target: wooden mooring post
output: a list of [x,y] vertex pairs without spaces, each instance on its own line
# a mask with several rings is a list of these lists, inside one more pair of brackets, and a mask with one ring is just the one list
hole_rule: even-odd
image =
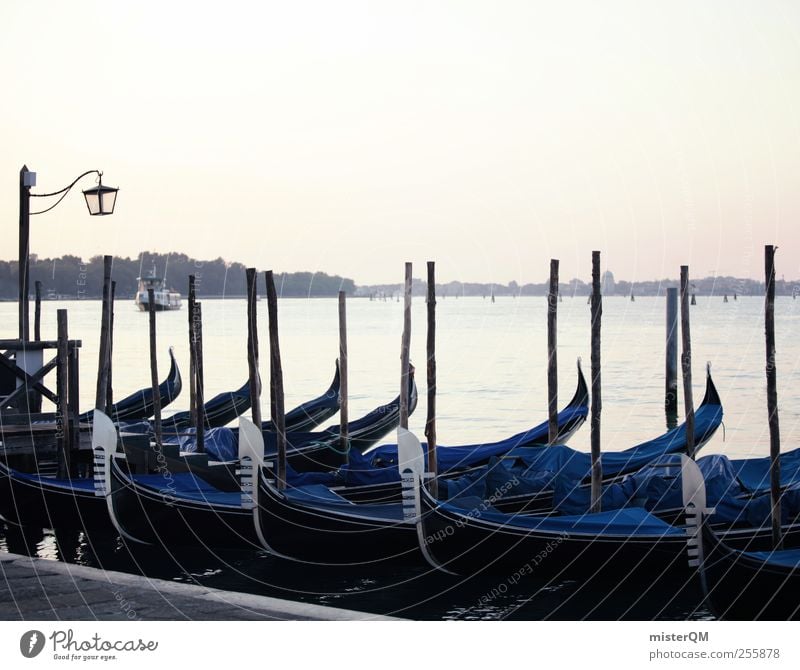
[[154,288],[148,288],[149,335],[149,348],[150,362],[151,384],[153,399],[153,419],[156,445],[160,447],[163,443],[161,416],[161,405],[158,387],[159,383],[157,363],[156,311]]
[[348,358],[346,312],[346,294],[343,290],[338,292],[339,344],[340,390],[339,396],[340,414],[340,449],[344,457],[345,462],[349,462],[349,442],[348,423],[349,419],[348,398]]
[[427,441],[427,471],[431,476],[429,487],[432,496],[437,497],[438,489],[436,477],[437,472],[436,433],[436,359],[435,355],[436,327],[436,300],[435,277],[435,262],[427,261],[427,336],[426,348],[427,358],[427,413],[424,433]]
[[80,377],[80,360],[79,353],[80,351],[78,342],[71,342],[68,351],[68,361],[69,375],[68,384],[69,388],[68,395],[68,428],[70,435],[70,443],[73,449],[78,449],[80,444],[80,425],[79,421],[80,391],[79,381]]
[[286,488],[286,466],[287,452],[285,422],[285,409],[282,367],[279,340],[277,305],[277,294],[272,270],[266,272],[266,277],[270,347],[270,393],[271,419],[276,433],[277,461],[275,472],[277,489],[282,490]]
[[58,309],[57,314],[57,393],[58,403],[56,411],[56,432],[58,456],[58,477],[63,479],[69,477],[72,471],[71,463],[72,437],[69,425],[69,354],[68,321],[67,309]]
[[681,323],[682,345],[681,364],[683,380],[687,449],[687,455],[694,460],[695,455],[695,421],[692,386],[690,321],[689,298],[688,266],[680,266],[681,315]]
[[204,402],[204,376],[202,330],[202,306],[201,302],[195,302],[193,312],[192,346],[195,360],[195,403],[194,408],[196,419],[196,453],[205,453],[204,437],[206,420]]
[[113,378],[112,380],[113,364],[114,318],[114,312],[116,281],[111,280],[109,308],[108,358],[109,362],[107,374],[106,406],[111,413],[113,406]]
[[108,380],[108,375],[111,363],[109,355],[110,309],[110,299],[112,264],[113,260],[112,256],[106,255],[104,259],[103,290],[102,298],[101,327],[99,353],[95,408],[107,413],[106,403]]
[[37,280],[35,282],[35,300],[34,323],[34,340],[38,342],[41,340],[41,290],[42,286],[41,281]]
[[187,301],[190,348],[190,363],[189,368],[190,390],[190,421],[192,426],[196,428],[198,426],[197,417],[196,385],[196,350],[194,344],[195,331],[194,328],[196,297],[196,290],[195,275],[189,275],[189,285]]
[[678,399],[678,288],[671,287],[666,289],[666,337],[665,360],[665,409],[667,428],[671,429],[677,426]]
[[257,326],[257,268],[246,268],[247,299],[247,320],[248,334],[247,347],[249,382],[249,390],[251,398],[251,417],[255,426],[261,427],[262,423],[261,406],[260,401],[261,389],[259,369],[259,348]]
[[408,430],[409,410],[410,364],[411,317],[412,267],[411,262],[405,262],[404,292],[404,310],[403,329],[401,341],[401,381],[399,426]]
[[768,419],[770,438],[770,483],[772,540],[774,549],[782,550],[780,472],[780,438],[777,393],[776,353],[774,315],[775,289],[775,275],[774,256],[776,248],[772,245],[765,245],[765,279],[766,286],[765,309],[766,371]]
[[548,297],[547,330],[548,364],[547,374],[548,388],[548,444],[555,444],[558,439],[558,417],[557,394],[558,386],[557,363],[557,314],[559,263],[558,259],[550,259],[550,277]]
[[601,512],[602,480],[601,441],[601,330],[602,302],[600,272],[600,251],[592,251],[592,291],[591,314],[591,436],[591,512],[596,513]]

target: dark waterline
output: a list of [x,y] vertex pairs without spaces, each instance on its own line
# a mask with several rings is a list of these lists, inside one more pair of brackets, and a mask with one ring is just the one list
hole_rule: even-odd
[[540,620],[545,619],[570,620],[701,620],[714,618],[701,602],[699,583],[684,576],[665,577],[654,584],[651,576],[642,576],[622,582],[598,578],[588,581],[565,580],[544,582],[528,576],[516,578],[504,571],[465,579],[434,572],[422,565],[325,569],[276,559],[262,552],[184,548],[172,550],[143,546],[126,546],[119,537],[88,537],[76,531],[54,531],[0,526],[0,550],[93,567],[209,587],[420,620]]

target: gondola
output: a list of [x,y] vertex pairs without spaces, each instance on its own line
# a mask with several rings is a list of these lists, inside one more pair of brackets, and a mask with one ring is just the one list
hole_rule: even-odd
[[[439,489],[444,493],[439,497],[448,498],[461,494],[468,489],[481,494],[484,485],[491,489],[488,496],[508,481],[516,481],[495,503],[495,507],[502,512],[550,513],[577,499],[588,509],[591,457],[587,452],[580,452],[565,446],[552,446],[547,449],[518,448],[510,451],[500,459],[496,459],[489,470],[471,474],[459,481],[449,481]],[[619,452],[603,452],[601,456],[604,486],[619,482],[653,462],[667,455],[685,453],[687,445],[687,432],[685,423],[656,438]],[[721,424],[723,416],[723,408],[716,388],[708,370],[705,397],[695,413],[695,454],[709,441]]]
[[[302,404],[287,413],[285,419],[286,430],[294,432],[308,431],[335,415],[339,407],[340,372],[338,360],[336,360],[334,377],[328,389],[320,396]],[[249,381],[238,390],[217,395],[205,404],[206,428],[223,427],[250,408]],[[162,427],[165,431],[177,433],[185,431],[191,427],[191,411],[177,413],[163,420]],[[261,428],[266,431],[274,431],[271,421],[264,421]]]
[[[111,463],[110,482],[110,497],[115,523],[129,535],[147,543],[199,544],[206,546],[254,546],[257,541],[256,530],[262,531],[261,524],[254,524],[254,513],[242,505],[244,481],[239,489],[225,491],[213,486],[195,468],[192,472],[170,473],[169,478],[162,475],[133,475],[115,460]],[[371,532],[368,545],[379,546],[382,553],[393,544],[392,526],[399,526],[400,541],[408,553],[416,555],[413,526],[403,522],[401,505],[379,506],[374,509],[345,502],[359,517],[371,511],[375,517],[374,531],[381,531],[380,538]],[[247,419],[240,418],[237,446],[236,468],[243,470],[242,453],[250,458],[257,452],[260,463],[267,462],[276,455],[264,441],[264,437],[272,434],[257,430]],[[313,498],[328,488],[319,487],[311,491],[291,488],[289,495],[295,502],[304,494]],[[293,542],[294,535],[276,533],[277,529],[263,528],[269,538],[275,536],[280,543]],[[263,494],[261,505],[256,505],[267,519],[273,507],[261,508],[271,501]],[[270,469],[257,468],[264,482],[274,467],[274,460]],[[372,421],[388,412],[374,412],[369,415]],[[410,403],[415,402],[416,390],[412,383]],[[369,554],[363,548],[351,556]],[[318,445],[306,445],[310,450],[320,449]],[[283,554],[280,550],[270,547],[272,553]],[[343,549],[351,550],[351,544],[345,543]],[[328,493],[328,502],[336,495]],[[294,449],[290,442],[289,453]],[[254,439],[253,430],[259,434]],[[397,416],[392,421],[396,426]]]
[[[115,459],[111,464],[110,487],[115,520],[124,532],[144,542],[157,543],[162,541],[161,533],[165,533],[169,542],[177,544],[199,544],[211,546],[255,546],[255,529],[251,513],[241,507],[241,489],[232,476],[242,465],[238,456],[248,446],[242,438],[241,425],[251,426],[250,422],[240,416],[240,427],[236,439],[237,458],[223,465],[200,467],[189,465],[185,472],[174,472],[167,467],[168,477],[158,474],[133,474]],[[288,466],[323,467],[340,463],[343,456],[338,447],[338,426],[313,435],[316,439],[309,442],[304,433],[299,440],[291,433],[287,435]],[[352,435],[361,440],[384,434],[398,423],[399,417],[399,397],[391,403],[377,408],[360,420],[351,423]],[[262,455],[269,459],[275,455],[274,433],[261,430],[260,437]],[[417,399],[416,385],[412,382],[409,392],[410,412]],[[214,468],[222,484],[211,475]],[[265,444],[265,437],[272,442]]]
[[128,535],[144,543],[165,545],[188,545],[252,548],[257,547],[251,512],[242,507],[241,492],[223,492],[212,486],[198,476],[190,472],[133,475],[116,459],[111,463],[110,480],[110,498],[114,523]]
[[[280,557],[309,564],[346,566],[367,565],[373,567],[378,564],[400,561],[407,563],[422,563],[422,557],[418,549],[414,519],[407,516],[402,502],[383,504],[356,504],[339,496],[324,485],[289,486],[279,491],[273,478],[274,463],[266,463],[264,458],[254,457],[253,462],[255,475],[253,505],[255,526],[260,543],[268,552]],[[398,428],[401,456],[408,431]]]
[[[0,461],[0,515],[6,522],[17,525],[45,528],[64,528],[103,533],[117,533],[110,520],[104,495],[104,477],[100,471],[92,478],[63,479],[16,471]],[[92,447],[95,457],[95,469],[104,458],[111,458],[116,449],[116,428],[107,416],[95,409],[93,419]]]
[[419,546],[428,563],[439,570],[467,575],[511,569],[522,570],[524,574],[563,578],[568,576],[591,577],[614,574],[626,578],[636,574],[655,580],[673,572],[686,570],[685,554],[686,536],[683,528],[669,524],[641,507],[631,507],[605,512],[563,516],[535,515],[501,512],[494,507],[494,498],[460,498],[451,502],[436,501],[416,476],[413,480]]
[[[150,444],[144,441],[123,439],[123,446],[132,463],[152,462],[156,458],[172,472],[191,472],[221,491],[239,491],[239,482],[236,473],[238,466],[238,429],[225,427],[212,429],[205,433],[205,454],[196,454],[196,442],[193,429],[188,429],[177,435],[165,434],[160,455],[153,454]],[[289,467],[292,473],[305,470],[330,471],[341,465],[345,458],[339,444],[339,425],[321,431],[305,433],[288,432],[286,436]],[[375,441],[397,426],[399,418],[399,397],[386,404],[379,406],[364,416],[348,423],[348,434],[361,442]],[[269,453],[275,452],[275,436],[269,431],[263,431]],[[417,389],[412,379],[409,400],[410,412],[417,405]],[[187,454],[194,454],[187,459]]]
[[[328,420],[338,412],[340,404],[340,369],[338,358],[335,364],[335,372],[333,380],[326,392],[317,398],[306,402],[288,412],[285,416],[285,429],[289,432],[304,432],[311,431],[323,422]],[[274,433],[274,427],[271,421],[262,421],[262,430]]]
[[[254,522],[250,495],[241,488],[235,491],[221,491],[192,472],[173,473],[168,470],[158,474],[132,475],[121,462],[114,460],[109,465],[109,512],[114,524],[122,533],[143,543],[167,546],[180,545],[235,548],[259,548]],[[263,433],[246,418],[240,417],[239,426],[250,426],[245,439],[239,441],[239,455],[249,459],[256,450],[263,452]]]
[[[115,422],[126,422],[146,419],[154,414],[153,394],[152,387],[148,387],[136,392],[113,404],[110,416]],[[170,404],[179,394],[182,388],[182,380],[172,346],[169,350],[171,364],[166,379],[159,385],[158,392],[162,409]],[[93,419],[93,409],[78,416],[81,423],[91,423]]]
[[[368,487],[361,488],[362,499],[357,501],[351,498],[347,487],[330,487],[340,473],[333,473],[327,478],[317,475],[295,476],[289,487],[277,489],[270,468],[258,468],[256,519],[265,548],[277,554],[297,561],[326,565],[372,564],[397,561],[422,562],[414,522],[404,510],[401,494],[400,467],[408,457],[407,441],[416,439],[407,431],[400,429],[398,443],[391,446],[391,462],[384,463],[379,470],[382,475],[394,474],[389,483],[384,482],[371,488],[370,495],[377,497],[379,489],[386,496],[386,500],[374,502],[365,501],[364,494]],[[520,441],[531,436],[534,444],[546,435],[546,424],[543,432],[536,428],[501,442],[473,447],[452,447],[452,454],[442,460],[453,469],[484,462],[494,453],[510,449]],[[568,436],[581,425],[586,415],[588,392],[579,366],[578,390],[571,402],[561,415],[561,435]],[[351,465],[356,454],[351,453]],[[404,449],[401,439],[407,443]]]
[[[347,454],[343,453],[340,446],[340,426],[335,424],[322,431],[305,433],[299,432],[287,433],[288,459],[289,465],[299,472],[326,472],[339,467],[348,460]],[[348,423],[348,448],[349,454],[359,453],[370,448],[391,431],[398,427],[400,415],[400,395],[389,403],[377,407],[359,419]],[[408,406],[409,416],[415,411],[418,401],[418,392],[412,367],[410,378]],[[274,433],[264,432],[266,455],[274,454],[276,449],[276,437]]]
[[[251,402],[248,381],[236,390],[218,394],[204,404],[205,427],[209,428],[225,426],[250,408]],[[162,420],[162,430],[169,432],[179,432],[191,427],[191,411],[182,411]]]
[[800,618],[800,548],[757,551],[734,548],[710,526],[708,519],[713,510],[707,507],[705,480],[698,466],[688,458],[683,460],[682,472],[690,566],[698,569],[706,602],[719,618],[745,620],[784,620]]
[[[302,432],[287,429],[286,438],[290,465],[299,471],[328,471],[340,465],[347,459],[340,446],[340,425],[335,424],[322,431]],[[348,440],[351,451],[371,445],[398,426],[400,400],[398,396],[390,402],[379,406],[362,417],[348,423]],[[211,461],[233,462],[238,456],[238,428],[224,428],[210,431],[205,436],[205,448]],[[196,448],[193,429],[187,429],[179,435],[165,437],[165,443],[179,445],[183,452],[193,452]],[[262,430],[267,454],[274,453],[276,448],[276,438],[274,430]],[[412,377],[409,393],[409,415],[416,409],[418,397],[417,387]]]
[[[770,548],[771,504],[769,489],[764,487],[759,474],[769,459],[744,459],[732,460],[721,454],[712,454],[695,460],[704,479],[708,502],[714,511],[707,516],[706,523],[716,534],[724,534],[725,543],[736,549],[753,550],[765,550]],[[630,474],[620,482],[604,487],[602,497],[602,509],[616,509],[633,505],[643,506],[661,518],[673,524],[683,524],[684,508],[682,497],[682,455],[671,455],[651,463],[640,471]],[[790,469],[800,452],[782,454],[781,463],[787,465],[787,471],[782,473],[782,526],[786,546],[800,546],[800,483]],[[585,487],[578,487],[559,499],[556,509],[559,513],[572,514],[588,511],[591,497]],[[764,529],[761,534],[753,535],[753,529]]]
[[704,557],[700,566],[707,586],[706,598],[712,609],[719,618],[741,620],[794,620],[800,618],[800,549],[790,549],[771,551],[745,551],[733,548],[722,540],[708,524],[704,524],[702,530]]
[[[397,444],[386,444],[373,449],[362,455],[352,453],[348,463],[340,469],[335,480],[331,480],[330,484],[337,493],[354,502],[392,502],[400,499],[400,478],[397,468]],[[443,477],[454,477],[485,466],[492,457],[501,456],[518,447],[544,446],[548,440],[548,422],[546,421],[530,429],[499,441],[470,445],[451,446],[437,445],[437,473]],[[584,423],[588,413],[589,393],[579,360],[577,364],[578,377],[576,390],[571,400],[557,415],[559,444],[565,444]],[[427,442],[423,446],[427,453]]]

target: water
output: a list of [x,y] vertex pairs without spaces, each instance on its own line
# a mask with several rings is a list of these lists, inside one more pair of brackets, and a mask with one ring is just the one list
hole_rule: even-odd
[[[114,540],[92,545],[83,537],[31,530],[24,537],[8,530],[0,540],[0,547],[52,558],[213,586],[415,618],[703,618],[710,615],[698,602],[696,584],[633,584],[617,590],[611,599],[603,596],[608,585],[587,585],[576,582],[540,583],[529,580],[499,588],[505,577],[486,576],[466,580],[446,578],[416,567],[354,572],[308,569],[254,553],[178,551],[168,555],[144,548],[131,554]],[[477,443],[509,436],[543,420],[546,415],[546,298],[487,299],[447,297],[437,303],[438,431],[440,444]],[[762,298],[746,297],[724,304],[721,297],[701,297],[691,310],[695,402],[702,400],[705,362],[709,360],[725,409],[725,425],[705,448],[704,453],[724,453],[734,458],[768,454]],[[665,299],[611,297],[603,305],[603,450],[620,450],[663,433]],[[399,389],[399,349],[402,326],[402,303],[352,299],[347,302],[351,417],[355,418],[395,396]],[[319,394],[329,383],[338,351],[337,306],[334,299],[280,301],[280,327],[287,409]],[[239,387],[246,380],[246,305],[242,299],[203,300],[206,396]],[[777,355],[782,445],[786,451],[795,447],[800,423],[800,392],[794,382],[800,362],[800,345],[796,340],[800,302],[784,297],[776,301]],[[149,384],[147,315],[137,312],[131,299],[116,304],[113,379],[117,399]],[[55,309],[69,309],[70,337],[82,339],[81,409],[93,406],[99,331],[99,301],[43,302],[42,329],[44,338],[55,338]],[[559,305],[558,355],[560,406],[569,400],[575,388],[575,360],[581,356],[589,369],[589,308],[585,298],[565,298]],[[182,370],[189,370],[186,310],[158,314],[159,367],[162,379],[168,368],[167,346],[174,346]],[[425,303],[415,298],[413,310],[412,359],[418,366],[420,384],[424,385],[425,337]],[[259,303],[263,379],[268,379],[266,348],[266,304]],[[16,323],[16,304],[0,302],[0,314],[8,324]],[[570,442],[576,449],[589,450],[588,424]],[[423,433],[424,404],[410,420],[410,429]],[[168,410],[188,409],[186,390]]]

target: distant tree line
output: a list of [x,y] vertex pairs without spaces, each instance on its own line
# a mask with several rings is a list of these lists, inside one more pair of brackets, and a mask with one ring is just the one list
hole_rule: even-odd
[[[149,274],[155,266],[157,276],[166,274],[168,286],[185,295],[188,289],[188,275],[196,275],[198,295],[213,297],[239,297],[245,295],[245,266],[240,263],[230,263],[220,258],[212,260],[198,260],[179,253],[160,254],[143,252],[136,258],[114,257],[113,273],[117,297],[134,296],[139,275]],[[102,290],[103,260],[99,255],[85,261],[76,256],[66,255],[59,258],[42,258],[32,255],[30,269],[32,295],[36,279],[42,282],[43,297],[79,298],[100,298]],[[281,297],[334,297],[342,290],[351,295],[384,299],[402,295],[402,284],[355,285],[353,279],[317,272],[275,273],[277,291]],[[545,296],[550,283],[480,283],[453,281],[437,285],[437,295],[443,298],[462,296]],[[692,280],[692,290],[698,295],[764,295],[764,282],[732,277],[707,277]],[[631,282],[616,280],[612,296],[650,296],[663,295],[668,287],[678,286],[676,279]],[[16,299],[18,292],[18,263],[14,261],[0,261],[0,299]],[[591,291],[591,284],[576,278],[558,285],[561,295],[588,296]],[[777,279],[776,290],[777,295],[792,295],[800,292],[800,282]],[[426,294],[426,283],[415,277],[412,286],[413,295],[422,296]],[[259,295],[266,294],[263,278],[258,283]]]
[[[546,296],[549,289],[549,282],[519,284],[514,280],[507,284],[493,283],[471,283],[455,281],[436,285],[437,294],[440,298],[464,296]],[[708,277],[700,279],[691,280],[692,290],[696,295],[763,296],[765,288],[764,282],[748,279],[740,279],[733,277]],[[607,295],[626,296],[657,296],[664,295],[667,288],[679,286],[678,280],[664,279],[632,282],[621,280],[616,281],[613,291]],[[390,298],[402,295],[402,285],[398,284],[360,285],[356,291],[356,295],[367,296],[377,299]],[[561,295],[589,296],[591,292],[591,284],[576,278],[559,284],[559,291]],[[776,279],[776,295],[787,295],[800,294],[800,282],[795,282]],[[412,284],[412,294],[423,297],[426,293],[426,285],[423,280],[414,278]]]
[[[137,288],[137,279],[141,274],[148,275],[155,266],[157,276],[163,277],[166,271],[167,286],[185,295],[188,290],[188,275],[195,274],[198,295],[202,297],[244,296],[246,292],[245,266],[240,263],[229,263],[220,258],[212,260],[198,260],[179,253],[159,254],[142,252],[137,258],[115,257],[113,263],[113,279],[116,283],[116,295],[118,299],[134,296]],[[33,296],[35,281],[42,281],[42,298],[57,297],[64,299],[100,298],[102,293],[103,269],[103,256],[95,256],[85,261],[76,256],[66,255],[59,258],[39,258],[32,254],[30,265],[30,291]],[[317,272],[275,273],[276,288],[281,297],[325,297],[336,296],[340,290],[353,295],[355,288],[354,280]],[[18,263],[14,261],[0,261],[0,299],[16,299],[18,295]],[[258,286],[258,293],[265,296],[266,288],[262,273]]]

